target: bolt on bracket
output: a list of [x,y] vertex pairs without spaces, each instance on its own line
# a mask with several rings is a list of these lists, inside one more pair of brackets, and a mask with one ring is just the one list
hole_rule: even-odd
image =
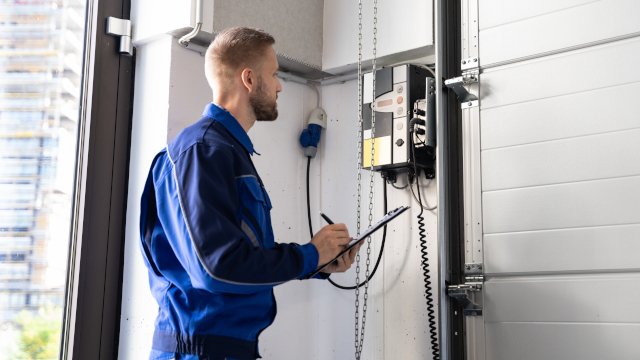
[[461,60],[461,71],[465,71],[476,68],[479,68],[479,58],[477,57],[474,57],[470,58]]
[[483,275],[483,264],[481,263],[467,263],[466,262],[464,271],[465,275]]

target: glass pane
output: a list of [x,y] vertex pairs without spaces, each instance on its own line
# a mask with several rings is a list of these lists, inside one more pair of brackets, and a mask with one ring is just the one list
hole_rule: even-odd
[[27,359],[58,359],[61,333],[69,243],[76,154],[76,138],[80,99],[86,2],[78,0],[2,0],[0,4],[0,360]]

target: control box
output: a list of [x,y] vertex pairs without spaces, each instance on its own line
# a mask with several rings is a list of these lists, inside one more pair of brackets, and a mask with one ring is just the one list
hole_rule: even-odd
[[[413,169],[415,161],[416,167],[424,170],[426,176],[431,179],[434,175],[436,137],[435,128],[435,82],[429,70],[416,65],[400,65],[400,66],[384,68],[376,71],[376,88],[375,99],[373,99],[373,73],[367,73],[363,75],[362,114],[363,120],[362,143],[362,160],[363,168],[378,171],[394,172],[409,168]],[[410,123],[414,117],[424,121],[415,125],[412,139]],[[372,133],[374,138],[374,155],[372,160],[371,153]],[[375,126],[372,132],[372,115],[375,110]]]

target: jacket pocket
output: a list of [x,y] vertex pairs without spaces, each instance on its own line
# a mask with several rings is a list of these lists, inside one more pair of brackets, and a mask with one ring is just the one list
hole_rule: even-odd
[[241,206],[238,215],[240,225],[246,236],[248,241],[252,243],[254,247],[260,246],[267,248],[274,246],[270,217],[269,213],[271,206],[268,196],[256,178],[252,176],[245,176],[237,179]]

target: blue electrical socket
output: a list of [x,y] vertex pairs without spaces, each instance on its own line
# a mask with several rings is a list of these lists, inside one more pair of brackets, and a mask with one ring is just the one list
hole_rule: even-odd
[[305,149],[304,153],[306,157],[314,158],[317,152],[317,148],[321,137],[322,128],[326,128],[326,114],[322,108],[316,108],[311,113],[308,122],[308,128],[303,131],[300,137],[300,143]]

